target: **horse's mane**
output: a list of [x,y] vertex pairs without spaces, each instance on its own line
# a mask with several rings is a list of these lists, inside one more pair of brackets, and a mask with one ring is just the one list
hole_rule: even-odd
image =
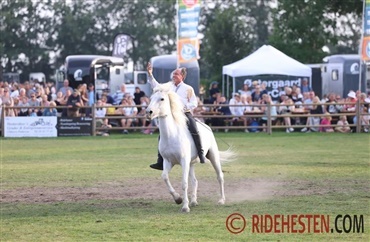
[[171,112],[174,119],[176,123],[182,127],[186,125],[186,117],[184,114],[184,106],[179,97],[176,93],[171,90],[171,82],[167,82],[169,83],[161,84],[157,87],[156,87],[154,91],[160,91],[168,94],[169,99]]

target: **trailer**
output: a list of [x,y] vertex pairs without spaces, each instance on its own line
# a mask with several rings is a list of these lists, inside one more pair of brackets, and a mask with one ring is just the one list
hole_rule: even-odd
[[66,57],[65,62],[62,68],[56,72],[56,83],[58,91],[61,86],[63,86],[64,79],[68,79],[69,84],[72,88],[76,88],[81,84],[88,84],[92,83],[95,87],[96,94],[97,93],[99,97],[101,93],[106,90],[112,95],[118,90],[122,84],[125,84],[127,91],[133,94],[136,86],[147,93],[151,90],[150,84],[147,81],[147,75],[146,71],[137,71],[129,73],[124,69],[124,62],[122,58],[110,56],[92,55],[71,55]]

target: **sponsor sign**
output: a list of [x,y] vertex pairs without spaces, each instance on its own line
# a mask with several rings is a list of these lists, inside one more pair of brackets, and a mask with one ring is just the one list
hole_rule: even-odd
[[57,137],[57,117],[5,117],[4,122],[4,137]]
[[58,118],[58,136],[91,136],[92,134],[92,118],[88,117],[77,117],[73,118],[65,117],[62,117]]

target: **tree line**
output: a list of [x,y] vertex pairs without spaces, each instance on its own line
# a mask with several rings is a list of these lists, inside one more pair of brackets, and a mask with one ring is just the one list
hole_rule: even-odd
[[[44,72],[49,80],[57,69],[62,65],[66,56],[73,54],[111,55],[115,34],[126,33],[132,36],[134,48],[129,49],[125,60],[133,62],[136,70],[143,70],[148,60],[153,56],[173,53],[176,49],[176,0],[109,0],[105,1],[85,0],[58,1],[54,0],[1,0],[0,5],[0,48],[1,68],[3,72],[20,72],[23,80],[27,79],[29,72]],[[264,44],[270,44],[292,57],[303,63],[321,63],[323,57],[330,54],[357,53],[361,38],[362,16],[362,0],[307,0],[303,1],[291,0],[201,0],[202,7],[199,28],[201,39],[200,56],[201,78],[216,81],[221,81],[222,66],[236,61],[246,56]]]

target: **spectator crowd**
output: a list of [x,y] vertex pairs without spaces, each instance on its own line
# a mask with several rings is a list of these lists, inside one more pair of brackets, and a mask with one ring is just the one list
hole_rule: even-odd
[[[335,93],[330,93],[320,98],[309,85],[307,80],[303,78],[301,86],[287,86],[280,92],[278,100],[273,100],[266,89],[265,83],[253,82],[251,87],[246,82],[239,91],[232,94],[230,101],[220,92],[217,81],[211,83],[208,92],[208,97],[202,100],[198,97],[198,107],[194,110],[194,114],[200,116],[200,120],[214,126],[225,126],[229,124],[239,124],[243,126],[260,127],[243,129],[247,132],[255,132],[266,131],[267,117],[271,116],[272,123],[276,125],[283,125],[287,133],[298,131],[305,132],[339,132],[344,133],[353,132],[354,128],[349,126],[360,122],[363,132],[369,132],[370,95],[359,91],[350,91],[344,98]],[[15,83],[0,82],[0,106],[6,105],[5,116],[48,116],[71,117],[92,116],[92,105],[96,104],[95,113],[97,127],[109,129],[114,124],[113,119],[108,119],[107,116],[115,116],[119,118],[117,124],[123,128],[122,134],[128,134],[130,126],[140,126],[143,133],[152,134],[154,123],[145,119],[145,110],[150,101],[148,96],[137,86],[133,95],[126,91],[126,85],[122,84],[119,90],[112,95],[105,89],[99,96],[96,92],[93,84],[80,84],[76,89],[70,88],[68,80],[64,80],[63,86],[57,91],[53,83],[41,83],[35,80],[33,82],[27,81],[23,83]],[[214,112],[218,114],[231,116],[233,118],[201,118],[203,112]],[[360,100],[360,119],[355,115],[357,100]],[[292,113],[308,114],[307,117],[291,117]],[[304,125],[303,129],[297,130],[293,129],[295,125]],[[260,117],[252,116],[260,113]],[[4,110],[0,109],[0,113]]]

